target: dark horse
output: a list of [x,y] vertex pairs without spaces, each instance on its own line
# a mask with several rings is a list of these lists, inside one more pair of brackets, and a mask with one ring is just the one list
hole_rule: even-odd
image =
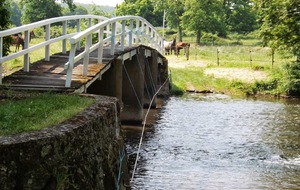
[[171,53],[171,55],[173,50],[175,53],[176,38],[173,38],[173,40],[168,42],[169,41],[164,41],[164,45],[165,53],[166,55]]
[[[14,34],[10,37],[12,37],[12,42],[13,46],[14,44],[16,45],[15,52],[18,51],[19,51],[20,44],[21,45],[23,50],[24,48],[24,35],[21,34],[23,33],[17,33],[19,34]],[[30,38],[29,40],[31,40],[31,38],[35,37],[35,35],[33,31],[31,31],[30,34]]]

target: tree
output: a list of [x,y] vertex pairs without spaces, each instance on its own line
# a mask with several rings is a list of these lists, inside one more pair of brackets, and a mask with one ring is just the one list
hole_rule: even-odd
[[140,16],[144,18],[150,22],[153,26],[160,26],[162,25],[163,17],[163,12],[159,10],[155,10],[154,7],[153,1],[149,0],[125,0],[125,1],[116,7],[116,13],[118,16],[125,15],[131,15]]
[[196,43],[200,44],[200,39],[203,31],[204,32],[216,33],[219,35],[226,35],[225,26],[222,20],[223,16],[222,2],[219,0],[213,0],[215,1],[207,0],[186,0],[185,5],[186,10],[183,15],[182,18],[182,25],[185,29],[186,28],[196,32]]
[[[22,23],[26,24],[46,19],[56,17],[62,16],[62,9],[60,5],[58,4],[56,0],[21,0],[20,3],[21,6],[23,11],[22,19]],[[70,9],[73,10],[77,7],[73,4],[73,0],[63,0],[60,2],[67,3]]]
[[113,16],[113,12],[109,13],[105,12],[102,8],[102,7],[93,3],[91,7],[90,14],[104,16],[109,18],[109,17]]
[[10,5],[10,19],[13,25],[18,26],[22,25],[21,24],[21,18],[22,14],[17,2],[16,2],[13,0],[8,0],[8,2]]
[[[0,31],[8,29],[10,24],[10,20],[9,5],[5,0],[0,0]],[[2,56],[8,55],[8,54],[10,51],[9,47],[10,49],[11,38],[7,37],[3,39],[3,51]]]
[[[64,9],[63,10],[63,14],[64,16],[77,15],[86,15],[88,14],[88,10],[85,7],[81,6],[76,6],[76,7],[72,12],[71,10],[66,8]],[[77,25],[77,21],[73,20],[71,20],[68,22],[68,26],[73,27],[75,27]]]
[[275,49],[283,49],[288,50],[294,54],[297,58],[296,62],[287,65],[288,75],[288,81],[286,90],[288,94],[300,96],[300,62],[299,58],[300,52],[300,11],[299,0],[255,0],[255,5],[259,13],[259,18],[262,25],[260,29],[260,33],[262,37],[265,44],[270,46]]
[[240,34],[244,34],[248,33],[257,29],[256,18],[256,12],[253,7],[253,3],[250,2],[250,0],[224,0],[223,4],[225,13],[225,22],[227,30],[231,32],[235,32]]
[[257,8],[259,12],[259,18],[262,25],[260,29],[260,33],[263,38],[265,45],[269,45],[273,48],[277,48],[286,49],[290,50],[294,55],[299,56],[300,54],[300,8],[298,0],[274,0],[270,1],[260,0],[255,0]]
[[185,0],[153,0],[155,3],[155,10],[166,11],[166,17],[167,25],[171,28],[177,28],[178,30],[178,41],[182,41],[183,32],[182,29],[181,22],[181,18],[185,11]]

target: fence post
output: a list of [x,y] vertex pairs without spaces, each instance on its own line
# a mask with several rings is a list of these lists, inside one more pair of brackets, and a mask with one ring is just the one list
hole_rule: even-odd
[[252,51],[253,50],[249,49],[249,54],[250,58],[249,56],[250,60],[250,67],[252,67],[252,54],[251,56]]
[[217,47],[217,64],[219,67],[219,49]]
[[272,47],[271,51],[273,52],[271,53],[272,59],[272,68],[273,70],[274,62],[274,55],[275,51]]

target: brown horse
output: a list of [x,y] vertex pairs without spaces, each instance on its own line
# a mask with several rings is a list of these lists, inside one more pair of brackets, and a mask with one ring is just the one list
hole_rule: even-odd
[[15,45],[16,45],[15,52],[19,51],[20,44],[21,46],[22,44],[22,49],[24,49],[24,39],[21,34],[15,34],[11,36],[12,38],[12,44]]
[[[22,45],[22,51],[24,48],[24,35],[21,34],[23,33],[18,33],[20,34],[14,34],[10,37],[12,37],[12,42],[13,46],[14,44],[16,45],[15,52],[20,50],[19,49],[20,45]],[[31,30],[30,35],[29,41],[31,41],[31,38],[35,37],[35,33],[32,31]]]
[[190,43],[182,42],[178,42],[176,45],[176,52],[177,56],[179,55],[180,51],[180,49],[184,49],[185,51],[184,55],[185,54],[186,56],[188,61],[189,57],[189,53]]

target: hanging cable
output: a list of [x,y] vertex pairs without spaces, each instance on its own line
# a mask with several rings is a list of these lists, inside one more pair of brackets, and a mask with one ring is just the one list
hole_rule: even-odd
[[150,83],[152,88],[152,91],[155,95],[156,89],[156,88],[152,74],[148,59],[146,58],[145,57],[146,62],[145,60],[146,69],[148,73]]
[[168,77],[163,84],[162,84],[158,90],[154,95],[149,105],[149,107],[146,113],[143,126],[141,135],[139,144],[138,149],[136,156],[136,158],[132,174],[131,181],[129,182],[132,182],[134,177],[137,165],[138,160],[141,147],[142,141],[143,141],[143,137],[145,129],[145,127],[148,115],[151,108],[151,106],[155,98],[165,84],[167,83],[168,79]]
[[[161,77],[159,72],[158,75],[158,79],[159,85],[162,85],[161,81]],[[158,63],[158,70],[160,70],[160,66],[161,67]]]
[[140,62],[138,58],[138,56],[136,56],[137,61],[139,66],[139,68],[142,74],[144,79],[144,83],[147,93],[149,100],[151,99],[151,96],[149,91],[147,85],[145,78],[145,76],[140,64]]
[[125,66],[125,64],[123,64],[124,69],[128,79],[130,83],[136,97],[138,102],[141,109],[143,109],[143,106],[140,101],[136,91],[133,84],[131,79]]

